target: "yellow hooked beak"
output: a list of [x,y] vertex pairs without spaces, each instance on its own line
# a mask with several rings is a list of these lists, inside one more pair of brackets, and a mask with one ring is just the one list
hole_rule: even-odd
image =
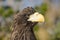
[[28,21],[37,22],[44,22],[44,16],[43,15],[38,13],[38,12],[33,13],[35,14],[30,15]]

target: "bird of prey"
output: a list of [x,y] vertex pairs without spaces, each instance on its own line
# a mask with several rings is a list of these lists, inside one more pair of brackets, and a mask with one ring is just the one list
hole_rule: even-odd
[[35,36],[33,31],[33,27],[39,22],[44,22],[44,16],[41,14],[40,14],[37,12],[31,7],[26,7],[28,8],[25,8],[20,12],[15,15],[14,16],[13,31],[12,30],[11,40],[37,40]]

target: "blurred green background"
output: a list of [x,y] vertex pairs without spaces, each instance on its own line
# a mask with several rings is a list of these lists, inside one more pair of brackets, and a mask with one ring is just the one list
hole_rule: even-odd
[[[33,30],[34,30],[34,33],[35,33],[37,40],[40,40],[41,39],[41,40],[60,40],[60,0],[0,0],[0,40],[9,40],[11,35],[11,31],[12,31],[13,17],[15,13],[17,13],[19,9],[19,11],[23,10],[25,8],[29,6],[32,6],[36,11],[40,12],[41,14],[44,15],[45,18],[45,23],[44,24],[39,23],[34,28]],[[38,37],[38,35],[42,36],[41,38],[40,37]],[[36,35],[37,33],[40,33],[40,34]],[[42,36],[43,34],[44,36]],[[48,39],[47,37],[49,37]],[[43,33],[41,34],[41,33]]]

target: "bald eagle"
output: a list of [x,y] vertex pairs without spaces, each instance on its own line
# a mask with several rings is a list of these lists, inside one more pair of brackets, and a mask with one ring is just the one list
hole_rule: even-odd
[[11,40],[36,40],[36,38],[33,31],[33,27],[39,22],[44,22],[44,16],[41,14],[40,14],[37,12],[31,7],[28,7],[24,9],[20,12],[15,15],[14,14],[14,18],[13,29],[12,33],[11,38]]

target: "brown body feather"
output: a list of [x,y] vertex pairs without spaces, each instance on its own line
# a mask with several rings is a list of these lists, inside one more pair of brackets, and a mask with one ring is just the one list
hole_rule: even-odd
[[38,24],[36,23],[34,23],[26,20],[30,17],[28,16],[32,14],[36,11],[31,7],[28,7],[24,9],[22,10],[24,11],[20,12],[14,16],[14,22],[13,29],[12,33],[11,40],[36,40],[33,30],[34,25]]

